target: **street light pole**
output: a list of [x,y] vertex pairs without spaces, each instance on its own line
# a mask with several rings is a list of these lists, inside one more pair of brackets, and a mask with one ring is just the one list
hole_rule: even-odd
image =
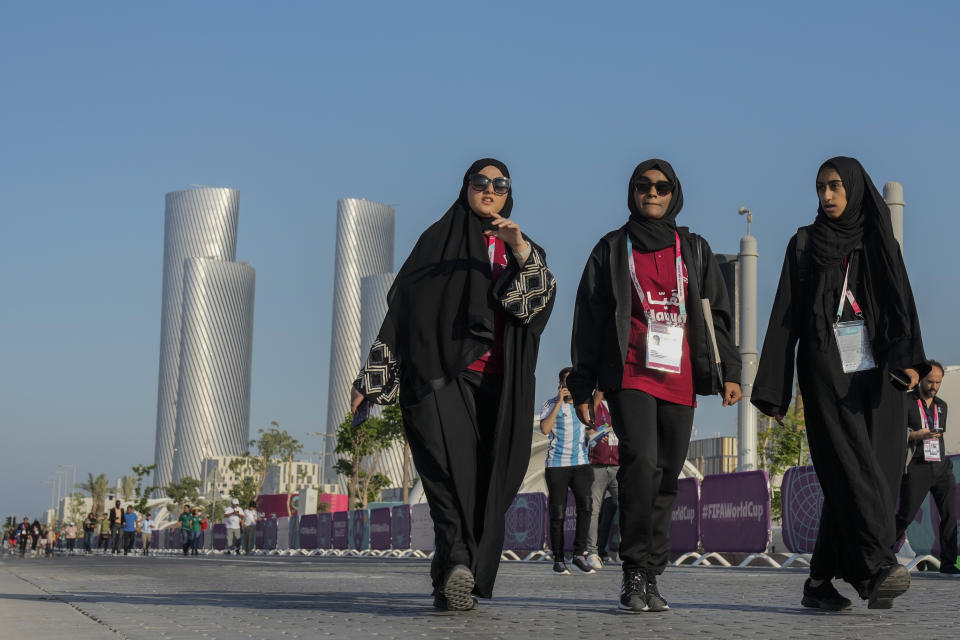
[[757,344],[757,274],[758,252],[757,240],[749,233],[753,215],[749,208],[741,206],[738,211],[739,215],[747,215],[747,234],[741,238],[738,265],[740,292],[740,348],[742,372],[741,377],[742,398],[738,410],[738,471],[748,471],[757,469],[757,414],[750,401],[757,368],[758,353]]

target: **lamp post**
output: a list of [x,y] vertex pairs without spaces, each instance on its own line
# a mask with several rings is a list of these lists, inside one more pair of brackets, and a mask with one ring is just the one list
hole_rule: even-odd
[[738,471],[748,471],[757,469],[757,414],[750,402],[754,380],[756,375],[758,355],[757,344],[757,275],[758,247],[756,238],[749,234],[753,215],[750,209],[742,206],[738,210],[738,215],[746,215],[747,223],[747,234],[741,238],[738,259],[740,298],[740,325],[739,346],[742,370],[741,379],[742,398],[738,410]]

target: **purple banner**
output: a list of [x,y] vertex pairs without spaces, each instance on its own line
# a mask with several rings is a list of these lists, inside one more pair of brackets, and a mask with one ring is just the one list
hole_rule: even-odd
[[264,524],[264,520],[258,520],[256,524],[255,545],[256,549],[264,549],[265,531]]
[[337,549],[347,549],[349,546],[349,512],[345,511],[333,513],[332,526],[332,548]]
[[700,535],[700,487],[697,478],[681,478],[678,484],[678,493],[673,506],[670,528],[670,551],[674,553],[684,553],[698,550]]
[[329,549],[333,548],[332,544],[333,524],[334,513],[323,513],[317,514],[317,537],[316,548],[321,549]]
[[392,507],[391,522],[391,545],[393,549],[410,549],[410,528],[411,524],[410,511],[410,505],[400,505]]
[[758,553],[766,550],[771,537],[770,518],[770,493],[768,477],[764,470],[706,476],[702,482],[700,520],[702,545],[706,552],[739,552]]
[[312,550],[318,548],[318,537],[317,533],[319,516],[317,514],[301,516],[299,522],[299,548],[303,549]]
[[824,502],[823,494],[813,466],[790,467],[785,473],[781,484],[782,524],[782,535],[785,548],[792,553],[813,553],[819,528],[819,524]]
[[357,550],[365,550],[370,548],[370,529],[369,510],[364,509],[350,511],[349,521],[350,527],[350,548]]
[[162,548],[160,546],[160,534],[161,532],[157,530],[153,530],[151,534],[151,548],[156,549]]
[[214,524],[212,528],[212,545],[214,550],[224,550],[226,547],[226,524]]
[[183,532],[179,527],[172,530],[170,534],[170,549],[181,549],[183,546]]
[[505,533],[503,549],[507,550],[520,551],[533,551],[543,549],[546,541],[548,528],[547,499],[544,493],[519,493],[514,499],[505,516]]
[[377,550],[389,550],[391,547],[391,507],[383,507],[379,508],[371,509],[369,513],[369,523],[370,537],[369,541],[370,549]]
[[268,550],[273,550],[277,548],[277,543],[278,523],[276,519],[273,518],[263,521],[263,549]]
[[[913,550],[919,555],[932,555],[939,558],[941,541],[939,533],[940,521],[939,513],[931,495],[928,495],[907,529],[907,537]],[[951,455],[946,458],[951,462],[955,480],[960,481],[960,455]],[[960,515],[960,492],[956,492],[955,504]]]

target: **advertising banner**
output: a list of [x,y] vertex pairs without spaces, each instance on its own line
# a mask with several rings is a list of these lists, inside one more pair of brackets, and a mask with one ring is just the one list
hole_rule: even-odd
[[170,530],[170,541],[169,548],[176,549],[182,549],[183,545],[183,531],[179,528]]
[[317,535],[316,548],[321,549],[329,549],[333,548],[333,513],[322,513],[317,515]]
[[299,526],[300,516],[296,515],[290,517],[290,525],[288,531],[288,548],[293,549],[297,549],[301,548],[299,537]]
[[256,549],[264,549],[265,532],[263,520],[258,520],[256,525],[255,544]]
[[289,546],[290,528],[290,518],[286,517],[280,517],[275,520],[277,527],[277,538],[276,549],[283,550],[290,548]]
[[770,516],[770,492],[768,478],[764,470],[705,476],[701,486],[701,500],[700,521],[702,546],[706,552],[737,552],[758,553],[766,550],[771,537]]
[[318,524],[319,516],[315,514],[303,516],[299,519],[299,548],[309,550],[313,550],[318,548]]
[[263,522],[263,549],[269,550],[273,550],[277,548],[278,536],[278,523],[276,519],[269,519],[264,521]]
[[429,511],[429,506],[426,504],[416,504],[411,506],[410,548],[421,551],[427,552],[433,550],[435,542],[433,524]]
[[700,486],[697,477],[679,479],[678,493],[672,511],[670,529],[670,552],[675,553],[685,553],[698,550],[700,535]]
[[332,548],[337,549],[347,549],[349,546],[349,512],[345,511],[342,511],[333,513],[332,520]]
[[350,548],[357,550],[365,550],[370,548],[370,529],[369,510],[364,509],[362,510],[354,510],[349,512],[350,534]]
[[505,525],[504,550],[523,551],[533,551],[543,549],[547,541],[548,526],[547,499],[545,494],[537,492],[518,494],[514,499],[505,516]]
[[389,550],[391,547],[391,507],[383,507],[369,510],[369,521],[370,537],[369,541],[370,549],[377,550]]
[[226,547],[226,524],[214,524],[212,528],[212,547],[216,550],[224,550]]
[[400,505],[391,508],[391,545],[393,549],[410,549],[410,539],[411,515],[410,505]]
[[822,491],[813,466],[790,467],[785,473],[781,485],[782,536],[786,549],[791,553],[812,553],[816,542],[824,499]]

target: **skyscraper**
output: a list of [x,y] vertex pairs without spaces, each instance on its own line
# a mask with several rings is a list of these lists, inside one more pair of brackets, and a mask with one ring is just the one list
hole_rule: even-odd
[[334,478],[332,449],[337,428],[349,411],[349,395],[351,386],[358,373],[366,354],[361,354],[361,281],[364,277],[388,273],[393,270],[394,256],[394,210],[387,205],[356,198],[345,198],[338,201],[337,227],[334,272],[334,284],[326,434],[324,470],[324,482],[329,482]]
[[[186,263],[191,258],[204,258],[225,263],[234,263],[236,253],[239,191],[227,188],[199,187],[165,194],[164,252],[159,369],[154,485],[164,487],[173,480],[174,460],[176,451],[177,413],[181,372],[181,348],[184,336],[184,276]],[[244,296],[243,287],[236,287],[224,292],[224,296]],[[201,316],[191,310],[189,322],[194,322]],[[187,335],[196,334],[198,329],[188,327]],[[245,357],[249,364],[251,350],[247,346]],[[210,335],[212,341],[220,340],[222,336]],[[249,398],[242,412],[249,412]],[[194,338],[188,338],[187,343],[192,345]],[[215,309],[207,305],[208,310],[215,313]],[[218,399],[221,408],[225,399]],[[189,382],[195,379],[188,376],[185,380]]]

